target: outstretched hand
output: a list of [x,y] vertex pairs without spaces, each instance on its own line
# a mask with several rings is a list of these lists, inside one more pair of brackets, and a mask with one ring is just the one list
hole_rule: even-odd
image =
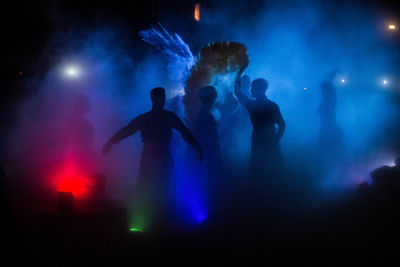
[[104,156],[109,153],[112,147],[112,143],[111,142],[107,142],[104,147],[102,151],[102,155]]

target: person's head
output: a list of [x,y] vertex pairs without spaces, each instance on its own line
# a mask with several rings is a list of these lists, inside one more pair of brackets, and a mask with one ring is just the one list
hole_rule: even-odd
[[153,104],[153,108],[161,109],[164,107],[166,99],[165,93],[165,89],[161,87],[157,87],[151,90],[151,100]]
[[204,106],[211,108],[215,101],[217,97],[217,92],[214,86],[206,86],[199,89],[198,95]]
[[268,88],[268,82],[264,79],[260,78],[255,80],[254,80],[251,85],[251,91],[252,97],[257,98],[255,99],[260,99],[265,97],[265,94]]

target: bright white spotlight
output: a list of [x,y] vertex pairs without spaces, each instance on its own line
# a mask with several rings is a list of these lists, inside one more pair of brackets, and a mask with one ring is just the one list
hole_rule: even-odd
[[306,89],[308,88],[304,87],[304,91],[308,90]]
[[72,68],[69,68],[67,71],[68,74],[72,76],[76,75],[76,69]]
[[345,79],[342,79],[341,82],[344,83],[345,83]]
[[66,67],[65,67],[64,71],[64,75],[69,78],[78,78],[80,74],[80,71],[78,67],[76,66],[71,65]]
[[382,81],[383,85],[387,85],[388,83],[389,82],[385,79]]
[[389,24],[388,27],[389,30],[396,30],[396,25],[393,24]]

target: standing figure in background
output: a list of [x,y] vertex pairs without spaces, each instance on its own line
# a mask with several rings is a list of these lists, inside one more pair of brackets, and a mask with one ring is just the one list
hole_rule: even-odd
[[336,119],[336,115],[335,113],[337,105],[337,100],[335,88],[334,84],[336,80],[339,73],[339,69],[335,69],[329,74],[328,79],[324,81],[321,85],[321,92],[322,100],[319,106],[318,111],[320,118],[319,145],[328,162],[333,162],[337,159],[341,157],[341,152],[343,152],[344,146],[344,142],[342,130]]
[[199,97],[202,103],[202,105],[197,114],[196,119],[196,131],[201,145],[204,150],[205,160],[202,167],[204,176],[204,184],[203,189],[206,196],[206,201],[208,209],[211,213],[216,210],[219,205],[219,199],[221,195],[221,169],[222,163],[220,145],[219,143],[220,139],[216,121],[211,111],[217,97],[217,90],[212,86],[206,86],[199,89]]
[[158,87],[151,90],[151,100],[153,105],[151,110],[137,117],[108,140],[103,149],[103,155],[107,154],[115,143],[116,144],[140,130],[143,146],[139,171],[138,200],[136,204],[138,216],[135,216],[137,221],[135,227],[146,230],[156,230],[165,226],[165,221],[170,218],[172,210],[171,204],[175,204],[174,193],[175,189],[173,181],[173,160],[170,149],[170,144],[172,136],[172,129],[179,131],[186,142],[197,150],[200,161],[202,161],[203,153],[200,144],[195,137],[183,123],[175,113],[165,110],[164,107],[166,99],[164,88]]
[[[248,161],[249,151],[250,145],[251,125],[248,112],[244,106],[240,104],[237,98],[231,92],[227,95],[230,99],[230,109],[226,109],[221,112],[221,133],[220,131],[221,139],[221,146],[224,152],[223,160],[233,164],[238,168],[232,168],[233,173],[237,173],[243,163]],[[250,77],[244,74],[241,78],[241,93],[247,96],[250,96],[250,90],[251,84]]]
[[240,79],[244,69],[242,68],[238,73],[235,85],[235,93],[240,102],[248,111],[253,128],[251,146],[250,175],[257,180],[253,182],[253,186],[267,184],[275,179],[281,178],[283,165],[283,161],[279,142],[285,130],[285,123],[280,111],[279,106],[275,103],[269,100],[266,96],[266,91],[268,87],[268,82],[264,79],[257,79],[252,82],[251,87],[251,94],[254,99],[249,98],[245,94],[241,92],[241,84]]

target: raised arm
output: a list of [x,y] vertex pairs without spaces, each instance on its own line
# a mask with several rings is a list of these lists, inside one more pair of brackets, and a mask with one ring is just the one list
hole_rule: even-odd
[[140,117],[138,117],[133,120],[127,125],[121,129],[114,135],[108,140],[103,149],[102,153],[105,155],[110,151],[113,145],[118,143],[124,139],[135,133],[139,130],[140,126]]
[[199,159],[201,162],[203,158],[203,154],[201,146],[199,142],[189,129],[185,126],[181,120],[175,114],[174,123],[174,128],[178,131],[179,131],[182,136],[183,139],[191,146],[196,149],[197,152],[199,157]]
[[244,71],[244,68],[241,68],[238,73],[235,82],[235,94],[239,101],[242,105],[247,106],[247,105],[250,101],[249,97],[248,97],[244,94],[241,91],[241,78]]

